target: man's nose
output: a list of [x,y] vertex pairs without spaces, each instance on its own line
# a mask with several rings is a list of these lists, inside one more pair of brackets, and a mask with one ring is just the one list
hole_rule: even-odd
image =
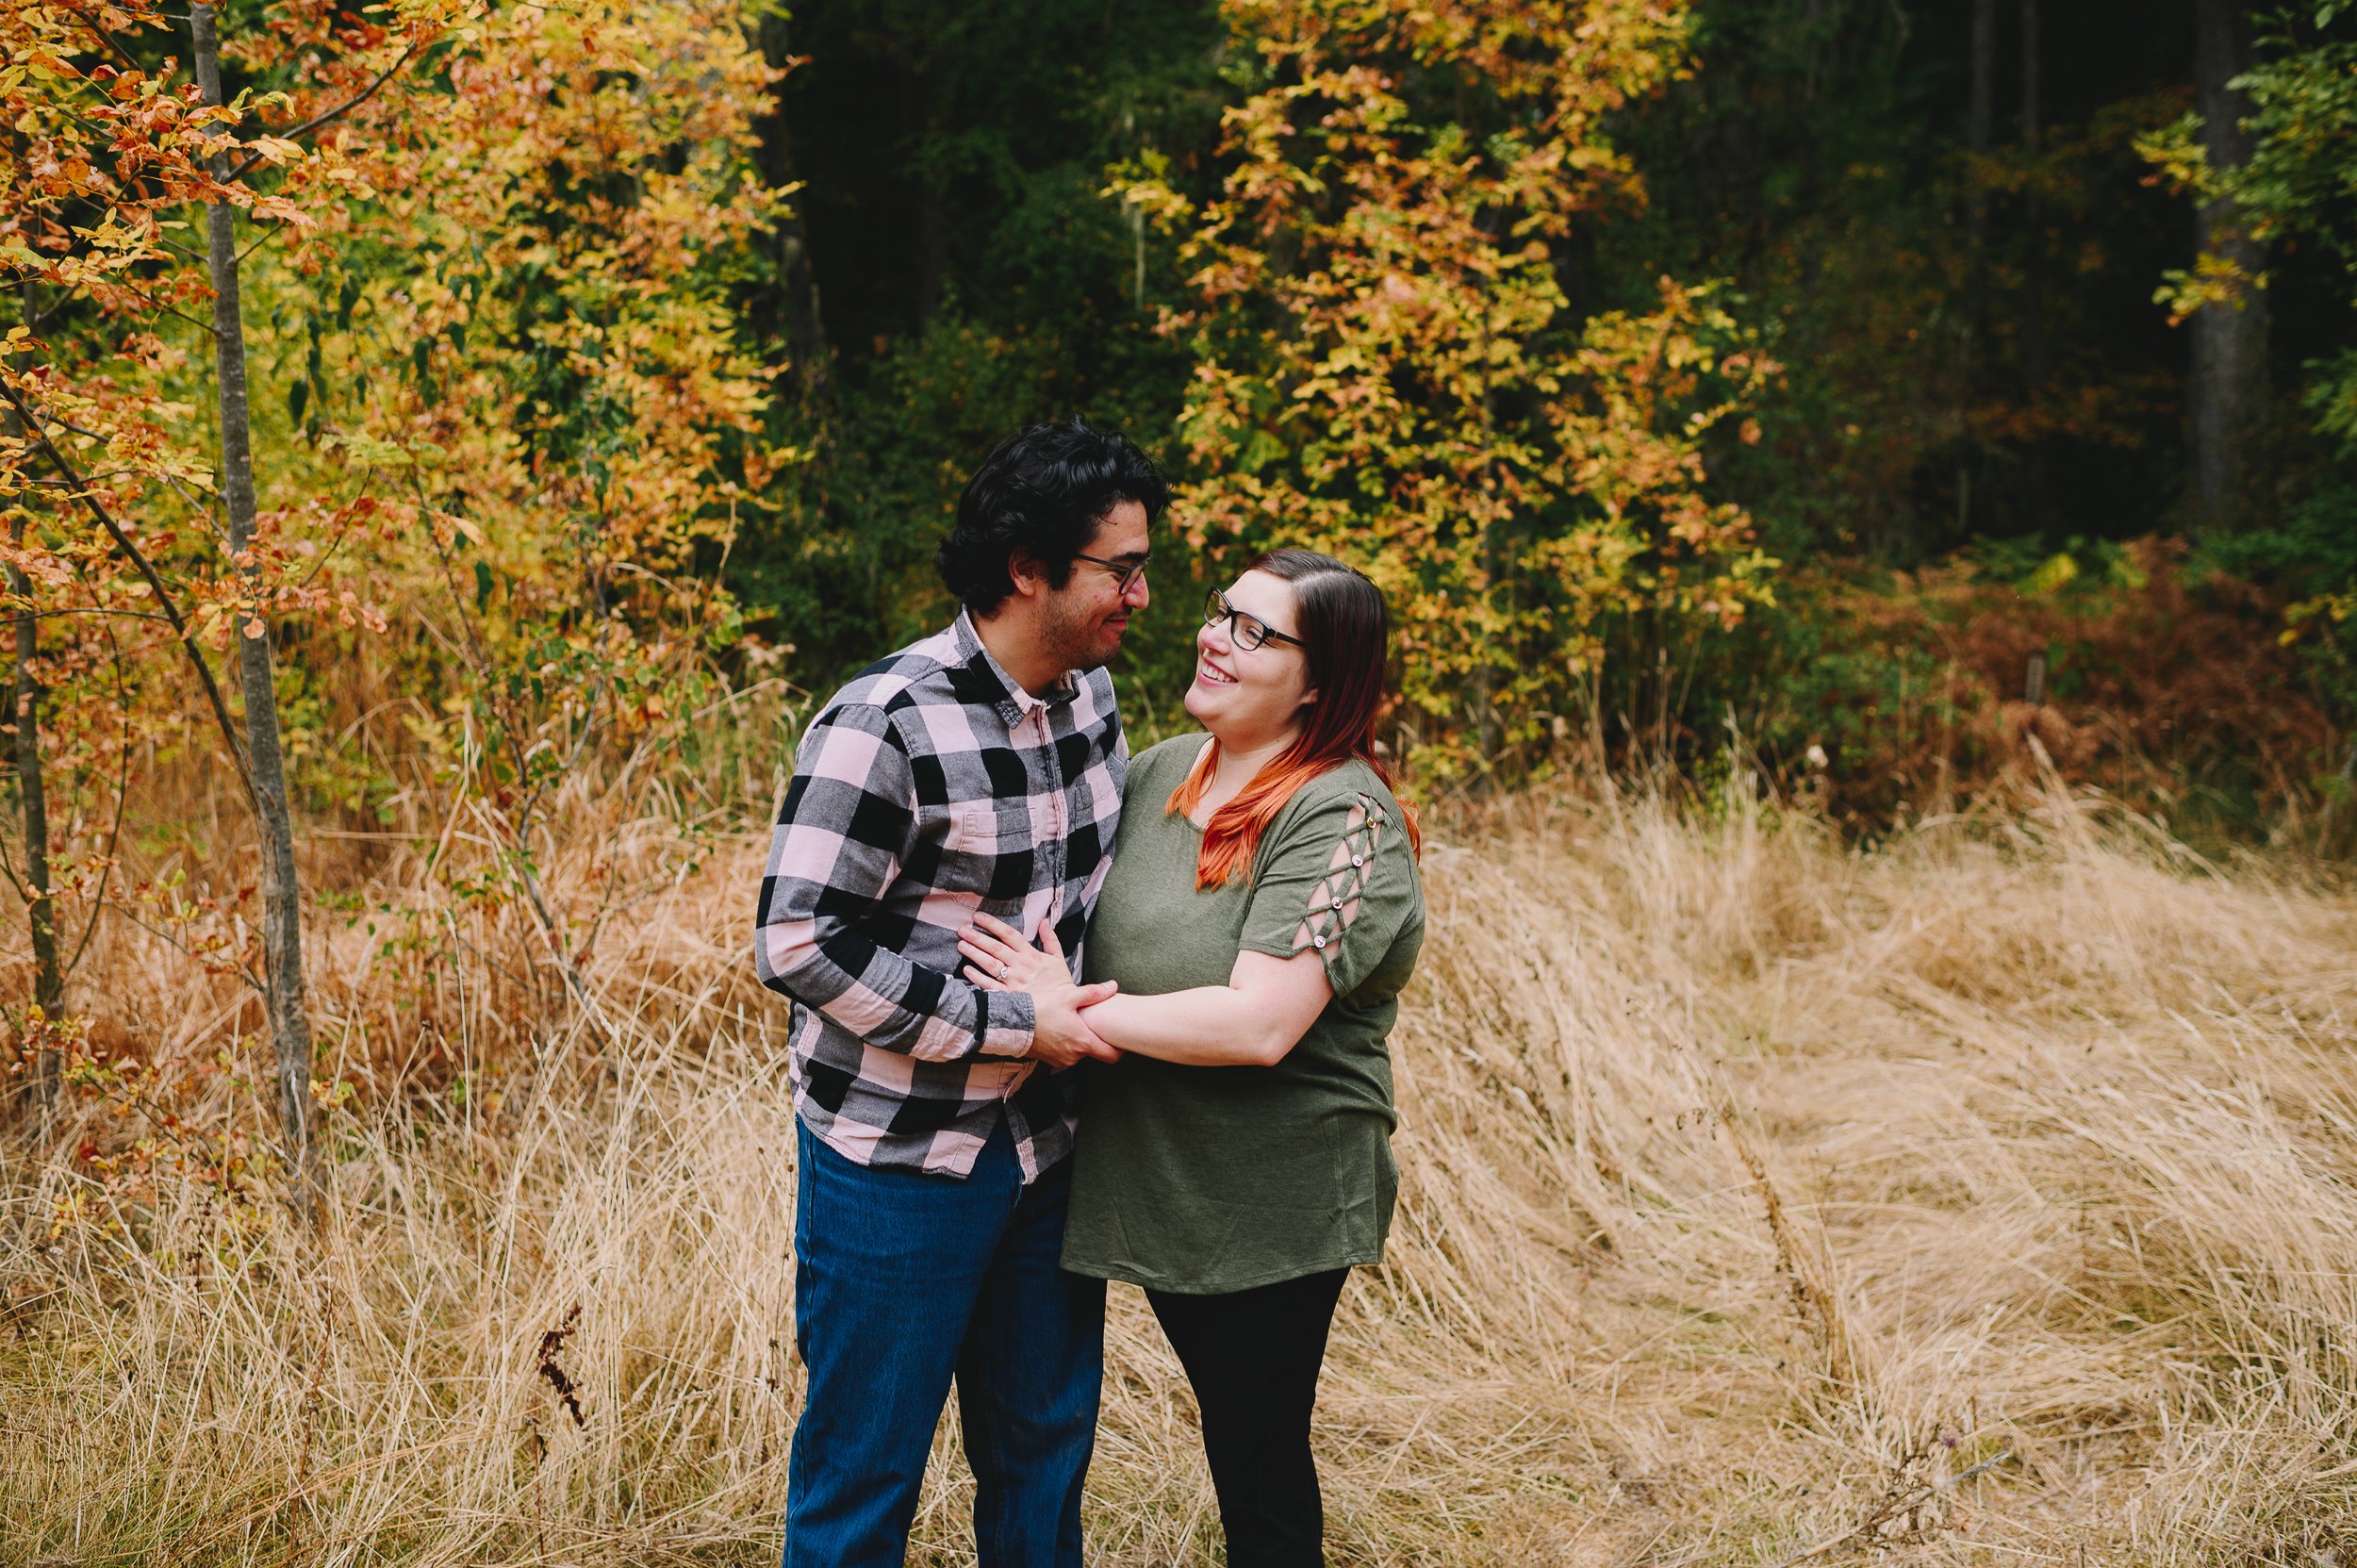
[[1150,601],[1150,589],[1145,570],[1142,569],[1123,591],[1124,601],[1140,609],[1145,608]]

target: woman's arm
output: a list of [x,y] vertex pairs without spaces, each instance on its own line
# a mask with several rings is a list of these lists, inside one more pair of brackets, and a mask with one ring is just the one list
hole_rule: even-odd
[[1115,1048],[1180,1065],[1272,1066],[1284,1058],[1305,1034],[1333,996],[1321,956],[1310,949],[1287,958],[1251,951],[1240,952],[1228,984],[1150,996],[1118,994],[1081,1012],[1082,1019]]
[[[1081,1017],[1105,1042],[1124,1051],[1189,1065],[1274,1065],[1296,1045],[1334,995],[1320,952],[1307,949],[1285,959],[1255,951],[1239,952],[1228,983],[1148,996],[1121,993],[1082,1010]],[[1062,954],[1055,949],[1052,927],[1042,924],[1043,949],[1031,948],[1014,930],[988,916],[977,916],[976,928],[961,939],[967,979],[985,989],[1024,990],[1036,983],[1071,982]]]

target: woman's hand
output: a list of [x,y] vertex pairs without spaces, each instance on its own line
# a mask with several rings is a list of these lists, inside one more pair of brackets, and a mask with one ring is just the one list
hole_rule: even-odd
[[1121,1053],[1102,1040],[1081,1015],[1081,1010],[1110,999],[1118,988],[1111,981],[1082,987],[1074,981],[1051,924],[1042,924],[1040,949],[1032,949],[1015,929],[978,912],[975,925],[961,935],[959,948],[968,961],[963,972],[971,982],[987,991],[1030,993],[1034,1000],[1035,1044],[1030,1054],[1057,1069],[1068,1066],[1084,1056],[1109,1062],[1118,1060]]
[[986,914],[976,913],[974,925],[960,936],[959,949],[968,962],[964,972],[966,979],[985,990],[1041,992],[1071,987],[1075,984],[1051,923],[1042,923],[1039,949],[1028,944],[1017,930]]

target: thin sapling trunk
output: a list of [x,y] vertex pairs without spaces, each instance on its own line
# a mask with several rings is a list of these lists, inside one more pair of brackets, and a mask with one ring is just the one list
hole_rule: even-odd
[[[222,452],[223,487],[231,564],[253,597],[240,611],[237,635],[252,797],[261,850],[266,999],[275,1062],[279,1114],[299,1210],[317,1217],[319,1179],[311,1100],[311,1050],[303,967],[301,916],[290,808],[275,701],[272,631],[261,602],[260,566],[250,554],[256,515],[234,206],[218,201],[208,205],[206,221]],[[194,62],[206,104],[223,103],[216,8],[201,0],[191,8]],[[211,163],[214,177],[226,182],[232,173],[226,137]]]
[[[29,605],[30,582],[22,569],[11,564],[5,572],[9,591],[19,602],[15,621],[15,668],[12,687],[13,758],[24,818],[25,894],[34,965],[34,1002],[44,1025],[57,1022],[62,1009],[62,982],[47,855],[48,832],[39,723],[41,690],[37,675],[38,619]],[[36,1095],[44,1114],[55,1099],[58,1068],[57,1050],[44,1045],[36,1059]],[[25,520],[21,513],[10,523],[11,544],[22,550]]]

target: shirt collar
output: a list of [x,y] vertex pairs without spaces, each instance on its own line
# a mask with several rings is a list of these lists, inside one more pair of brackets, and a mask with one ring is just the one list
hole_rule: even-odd
[[1011,728],[1035,709],[1069,703],[1079,693],[1079,681],[1073,672],[1067,670],[1044,697],[1034,696],[1004,669],[981,638],[968,611],[961,610],[950,631],[962,668],[978,682],[976,696],[989,702]]

